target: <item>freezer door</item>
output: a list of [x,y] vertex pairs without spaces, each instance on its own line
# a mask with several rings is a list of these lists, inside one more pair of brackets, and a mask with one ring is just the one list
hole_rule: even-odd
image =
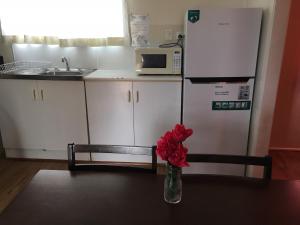
[[[247,148],[253,89],[254,79],[250,79],[245,82],[236,82],[230,83],[222,82],[192,83],[190,79],[185,79],[184,90],[183,117],[183,123],[188,127],[193,129],[194,133],[185,143],[188,147],[190,153],[217,154],[247,155]],[[245,166],[235,165],[211,164],[200,163],[193,164],[182,172],[189,173],[194,173],[238,175],[243,175]]]
[[189,11],[187,12],[185,24],[185,56],[184,73],[185,77],[227,77],[231,76],[238,77],[242,76],[247,77],[254,77],[255,75],[258,51],[262,13],[262,9],[245,9],[199,9],[199,20],[193,22],[189,21]]

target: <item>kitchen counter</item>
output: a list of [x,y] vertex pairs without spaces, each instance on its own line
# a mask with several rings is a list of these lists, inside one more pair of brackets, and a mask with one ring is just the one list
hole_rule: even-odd
[[179,75],[138,75],[135,71],[127,70],[97,70],[84,77],[84,80],[96,80],[94,81],[101,80],[115,80],[134,81],[181,81],[182,77]]
[[91,81],[96,80],[94,81],[108,80],[113,81],[113,80],[136,81],[181,81],[182,77],[179,75],[138,75],[135,71],[127,70],[97,70],[93,72],[84,76],[72,75],[36,75],[26,74],[22,75],[10,74],[0,74],[0,79],[14,79],[37,80],[56,80],[79,81],[86,80]]

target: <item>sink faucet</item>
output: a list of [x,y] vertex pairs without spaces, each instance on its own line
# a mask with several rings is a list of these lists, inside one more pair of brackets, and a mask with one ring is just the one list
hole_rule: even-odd
[[66,70],[69,71],[70,71],[70,68],[68,60],[66,57],[62,57],[62,59],[61,59],[64,64],[65,61],[66,65]]

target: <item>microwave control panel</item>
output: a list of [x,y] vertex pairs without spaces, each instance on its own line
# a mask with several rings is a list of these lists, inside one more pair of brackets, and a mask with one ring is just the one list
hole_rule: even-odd
[[175,51],[173,55],[173,73],[178,74],[176,73],[181,73],[181,66],[182,60],[181,51]]

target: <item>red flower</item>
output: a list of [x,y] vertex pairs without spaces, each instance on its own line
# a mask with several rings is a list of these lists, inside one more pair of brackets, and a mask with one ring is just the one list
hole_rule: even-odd
[[165,133],[165,135],[158,140],[157,145],[156,153],[163,159],[161,160],[168,160],[168,157],[171,153],[172,152],[176,150],[177,146],[176,138],[175,140],[172,133],[172,132],[169,131]]
[[192,135],[193,131],[192,129],[186,129],[184,125],[179,124],[178,123],[172,131],[174,137],[178,142],[182,142],[186,140],[188,137]]
[[190,165],[186,162],[186,156],[188,149],[186,148],[180,143],[177,147],[176,151],[171,154],[168,158],[169,163],[170,163],[175,166],[180,167],[185,167]]
[[182,142],[192,135],[193,131],[190,129],[186,129],[183,125],[177,124],[173,130],[172,131],[168,131],[158,140],[157,145],[156,154],[162,158],[160,159],[167,161],[171,164],[175,166],[182,167],[188,166],[188,163],[186,161],[186,155],[188,150],[182,144]]

